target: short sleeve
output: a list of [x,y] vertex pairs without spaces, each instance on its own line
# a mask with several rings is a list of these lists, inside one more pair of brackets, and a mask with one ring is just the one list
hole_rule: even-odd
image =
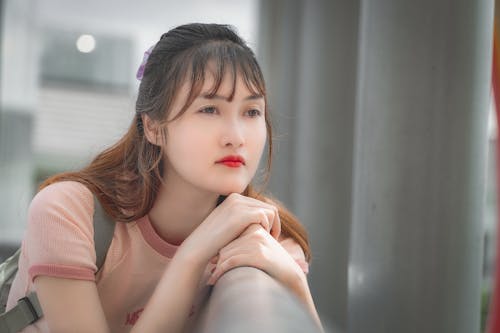
[[308,274],[309,270],[309,265],[306,260],[304,252],[302,248],[293,238],[289,237],[288,238],[280,239],[279,242],[282,246],[291,256],[297,263],[301,268],[305,274]]
[[32,281],[39,275],[84,280],[95,280],[96,261],[93,236],[93,226],[92,222],[94,206],[92,193],[83,184],[72,181],[64,181],[52,184],[44,188],[35,196],[30,205],[28,215],[28,225],[25,237],[23,241],[23,252],[27,259],[29,276]]

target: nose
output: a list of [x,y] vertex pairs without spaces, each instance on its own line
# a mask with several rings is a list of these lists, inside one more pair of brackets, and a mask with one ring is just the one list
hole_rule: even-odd
[[240,146],[244,145],[245,141],[245,133],[244,126],[240,121],[231,119],[225,122],[225,124],[222,129],[221,141],[221,145],[225,147],[226,146],[240,147]]

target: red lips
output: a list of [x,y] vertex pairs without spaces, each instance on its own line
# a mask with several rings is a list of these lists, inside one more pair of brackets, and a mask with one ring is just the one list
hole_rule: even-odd
[[243,157],[239,155],[228,155],[230,156],[226,156],[216,162],[216,163],[233,164],[245,164],[245,161]]

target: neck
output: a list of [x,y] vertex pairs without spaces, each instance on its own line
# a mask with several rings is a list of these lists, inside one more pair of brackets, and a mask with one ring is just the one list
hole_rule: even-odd
[[162,186],[151,210],[148,215],[152,225],[160,237],[171,244],[178,245],[183,242],[212,211],[216,206],[219,195],[215,193],[202,191],[185,186],[177,186],[172,184]]

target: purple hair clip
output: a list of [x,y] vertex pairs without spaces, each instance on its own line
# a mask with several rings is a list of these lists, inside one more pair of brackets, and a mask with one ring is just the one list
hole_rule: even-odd
[[146,64],[149,57],[156,44],[152,46],[146,51],[145,51],[141,65],[140,65],[136,74],[136,78],[140,81],[143,77]]

